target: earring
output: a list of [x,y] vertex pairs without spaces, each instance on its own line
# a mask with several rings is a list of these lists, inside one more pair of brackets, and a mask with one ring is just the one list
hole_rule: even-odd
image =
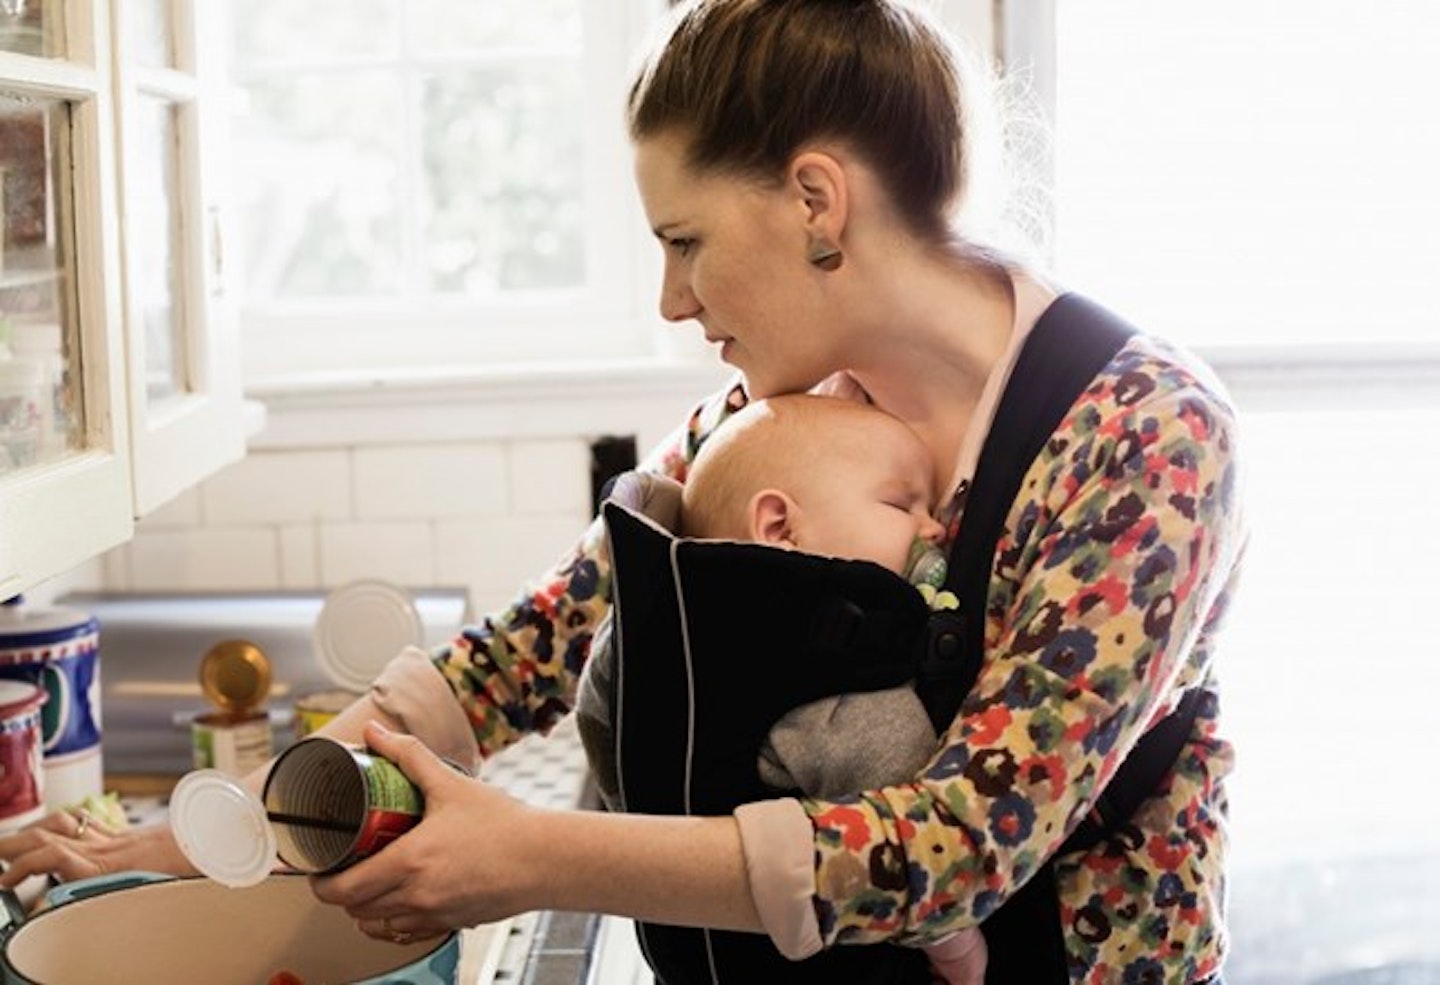
[[838,247],[823,237],[815,237],[811,240],[807,256],[807,261],[822,270],[832,272],[840,268],[844,259],[844,254]]

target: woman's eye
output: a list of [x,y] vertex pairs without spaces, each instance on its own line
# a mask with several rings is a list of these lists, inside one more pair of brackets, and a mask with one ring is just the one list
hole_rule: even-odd
[[682,257],[687,256],[692,248],[695,242],[694,238],[673,238],[668,241],[668,245]]

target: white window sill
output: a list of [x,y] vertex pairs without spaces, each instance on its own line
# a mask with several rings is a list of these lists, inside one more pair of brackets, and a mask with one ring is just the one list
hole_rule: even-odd
[[[250,409],[251,448],[274,449],[326,446],[636,434],[644,449],[668,434],[698,400],[724,385],[734,373],[707,353],[698,358],[684,356],[464,368],[403,369],[349,373],[311,373],[251,380],[246,396],[264,406]],[[1241,348],[1202,351],[1244,409],[1272,411],[1369,409],[1440,406],[1440,348],[1420,346],[1403,349],[1328,347],[1306,351]]]
[[1432,344],[1400,344],[1367,345],[1319,345],[1302,349],[1294,347],[1237,347],[1200,349],[1200,353],[1222,378],[1241,408],[1249,410],[1300,411],[1333,411],[1351,409],[1389,409],[1440,406],[1440,347]]
[[493,366],[477,369],[437,368],[355,373],[313,373],[253,380],[247,385],[247,397],[264,405],[264,427],[250,439],[253,449],[281,449],[323,446],[522,439],[620,434],[636,434],[643,451],[674,429],[697,401],[727,383],[734,371],[717,361],[672,358]]

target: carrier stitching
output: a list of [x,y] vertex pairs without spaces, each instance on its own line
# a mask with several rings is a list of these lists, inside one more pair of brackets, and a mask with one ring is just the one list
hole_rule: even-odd
[[[694,666],[691,647],[684,587],[678,564],[679,540],[671,539],[669,547],[670,562],[677,602],[681,639],[686,671],[687,701],[687,729],[684,790],[684,809],[687,816],[692,814],[691,792],[695,739],[695,705]],[[711,932],[709,928],[702,928],[712,985],[719,985],[720,981],[715,963],[715,957]]]

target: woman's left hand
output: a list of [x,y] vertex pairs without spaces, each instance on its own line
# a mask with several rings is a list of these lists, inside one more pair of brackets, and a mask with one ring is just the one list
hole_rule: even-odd
[[394,762],[421,789],[426,803],[423,821],[374,855],[334,875],[312,877],[312,886],[319,900],[343,906],[368,936],[402,943],[501,919],[530,908],[526,890],[533,876],[523,836],[531,828],[534,810],[507,795],[448,766],[417,739],[373,723],[365,729],[366,744],[378,754]]
[[173,873],[179,875],[194,874],[194,869],[180,851],[168,826],[153,824],[114,831],[103,822],[84,812],[56,811],[15,832],[0,836],[0,888],[11,889],[30,878],[43,875],[66,881],[132,869]]

